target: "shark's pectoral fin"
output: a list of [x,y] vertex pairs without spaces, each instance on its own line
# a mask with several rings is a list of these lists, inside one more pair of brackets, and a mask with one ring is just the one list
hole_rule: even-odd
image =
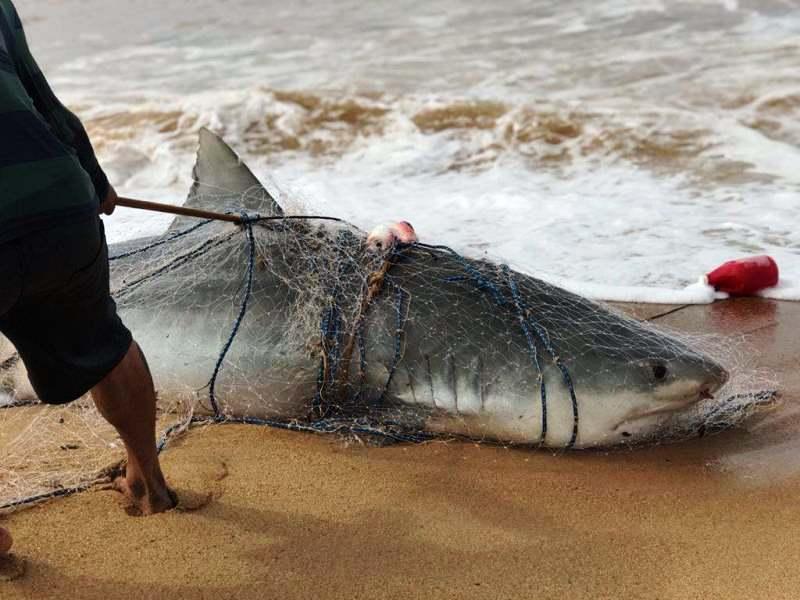
[[[184,206],[213,211],[236,210],[263,216],[283,216],[283,210],[236,153],[218,136],[206,128],[201,128],[199,136],[199,146],[196,163],[193,172],[194,182]],[[196,223],[196,219],[179,217],[172,223],[171,230],[181,229]]]

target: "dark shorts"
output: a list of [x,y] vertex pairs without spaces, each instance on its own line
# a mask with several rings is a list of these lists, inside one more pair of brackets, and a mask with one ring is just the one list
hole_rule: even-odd
[[90,390],[118,365],[127,352],[132,341],[131,334],[118,317],[115,304],[110,295],[108,252],[102,221],[95,216],[52,227],[0,245],[0,332],[13,343],[26,367],[32,385],[39,398],[47,404],[63,404],[75,400]]

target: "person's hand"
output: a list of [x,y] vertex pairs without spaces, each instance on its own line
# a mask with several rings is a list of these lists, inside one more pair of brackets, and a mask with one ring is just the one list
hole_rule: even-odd
[[118,196],[113,186],[109,185],[108,193],[105,198],[100,204],[98,210],[98,214],[112,215],[115,210]]

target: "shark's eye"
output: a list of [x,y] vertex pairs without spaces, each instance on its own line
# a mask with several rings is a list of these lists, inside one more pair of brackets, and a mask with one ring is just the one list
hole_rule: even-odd
[[651,365],[652,372],[654,377],[656,381],[661,381],[665,379],[667,375],[668,371],[667,367],[663,363],[655,362]]

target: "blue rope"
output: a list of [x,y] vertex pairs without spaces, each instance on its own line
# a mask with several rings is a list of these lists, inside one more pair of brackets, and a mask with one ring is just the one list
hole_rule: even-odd
[[335,378],[338,368],[339,339],[341,320],[340,313],[336,302],[333,298],[329,307],[324,311],[320,327],[322,356],[318,373],[316,394],[312,404],[312,411],[319,416],[325,415],[324,396],[326,385],[335,383]]
[[517,306],[520,313],[520,319],[524,315],[528,315],[526,319],[522,319],[531,327],[561,373],[565,385],[569,392],[572,406],[573,416],[573,428],[570,440],[565,448],[573,448],[577,440],[579,424],[579,412],[577,398],[571,376],[568,370],[561,360],[551,343],[549,336],[545,330],[529,316],[530,312],[521,299],[517,284],[509,269],[505,266],[505,270],[514,301]]
[[247,278],[246,289],[241,304],[238,316],[235,321],[231,332],[218,358],[211,378],[208,385],[209,389],[209,400],[215,416],[221,416],[221,411],[217,402],[215,391],[216,382],[226,357],[234,341],[246,314],[248,303],[252,290],[253,279],[255,264],[256,245],[252,227],[253,221],[244,212],[242,215],[242,223],[245,228],[248,242],[248,255]]
[[518,320],[526,338],[530,355],[537,370],[540,386],[542,425],[540,439],[540,444],[544,444],[546,440],[548,423],[547,420],[547,396],[546,385],[541,366],[537,349],[529,326],[524,314],[519,298],[518,288],[516,282],[511,275],[507,265],[502,265],[501,269],[508,279],[517,314]]
[[[410,247],[418,247],[431,250],[438,250],[446,252],[460,264],[477,285],[478,289],[485,290],[489,290],[498,305],[502,307],[506,303],[502,293],[496,284],[482,274],[474,267],[461,255],[451,248],[443,245],[431,245],[420,243],[415,243]],[[454,281],[460,281],[461,277],[447,278],[447,280]]]
[[329,324],[331,316],[330,309],[324,311],[320,326],[321,348],[321,358],[318,370],[317,381],[317,389],[312,404],[312,413],[319,414],[322,410],[322,401],[323,389],[325,385],[327,352],[326,343],[330,326]]
[[359,367],[363,385],[363,379],[366,373],[367,368],[366,351],[366,343],[364,335],[364,323],[363,320],[359,323],[357,334],[357,345],[359,352]]
[[327,339],[331,341],[328,352],[328,380],[326,384],[334,385],[338,371],[340,360],[340,335],[342,322],[340,310],[335,298],[330,309],[330,317],[329,322],[330,326]]
[[[320,325],[320,333],[321,355],[317,378],[317,389],[312,404],[312,414],[322,417],[326,415],[328,411],[325,401],[326,387],[335,388],[341,360],[341,354],[343,338],[342,319],[340,306],[342,290],[340,283],[345,271],[345,266],[348,261],[355,269],[360,266],[341,250],[337,265],[336,274],[332,282],[329,294],[329,305],[323,312]],[[348,231],[340,231],[337,236],[337,248],[346,246],[348,236],[353,237]]]
[[334,374],[337,369],[336,361],[340,321],[339,310],[334,296],[332,297],[329,307],[323,311],[323,317],[320,325],[321,345],[321,357],[317,381],[317,390],[312,405],[312,412],[320,416],[324,415],[325,409],[323,396],[327,385],[335,380]]
[[407,294],[404,289],[395,285],[395,311],[396,315],[395,328],[395,352],[388,376],[381,394],[378,399],[378,405],[382,403],[389,388],[402,357],[402,342],[405,324],[408,315],[404,308],[406,304]]

